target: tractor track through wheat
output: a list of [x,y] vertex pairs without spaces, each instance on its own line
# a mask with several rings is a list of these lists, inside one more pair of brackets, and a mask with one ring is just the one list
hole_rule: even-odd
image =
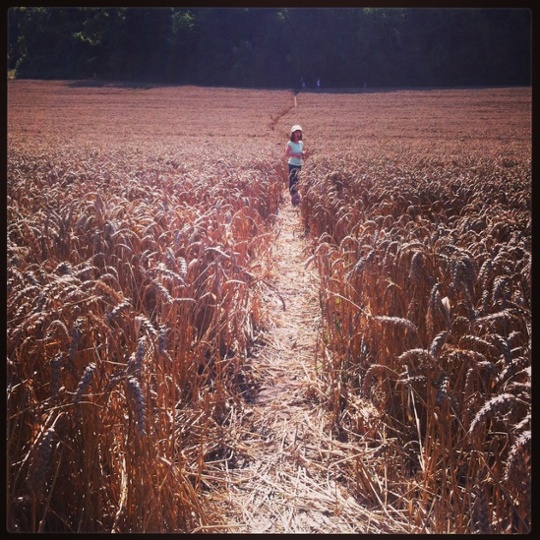
[[264,375],[261,391],[244,416],[244,431],[238,446],[243,448],[247,457],[240,467],[225,470],[225,490],[216,497],[221,515],[225,517],[227,532],[250,533],[347,533],[380,531],[385,529],[380,516],[369,512],[348,493],[344,483],[338,481],[339,472],[333,463],[343,458],[345,445],[331,436],[329,414],[316,400],[316,342],[318,334],[318,299],[316,270],[306,263],[306,246],[300,226],[299,211],[286,202],[278,216],[276,241],[273,249],[275,282],[268,300],[273,327],[270,331],[267,345],[256,355],[257,370]]
[[297,105],[297,92],[292,92],[292,103],[290,106],[283,110],[278,114],[272,117],[270,125],[270,131],[274,131],[276,127],[280,122],[282,118],[286,116],[296,109]]

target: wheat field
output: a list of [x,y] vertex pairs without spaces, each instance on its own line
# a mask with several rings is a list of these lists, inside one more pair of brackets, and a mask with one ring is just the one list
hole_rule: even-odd
[[218,479],[209,464],[234,454],[233,432],[245,405],[258,394],[253,351],[262,346],[270,323],[264,297],[273,263],[274,221],[287,197],[284,151],[290,125],[302,123],[308,155],[300,177],[300,222],[311,250],[307,257],[320,273],[320,332],[317,374],[335,436],[357,450],[341,463],[344,480],[360,502],[407,515],[413,532],[524,533],[531,527],[531,254],[532,250],[531,93],[529,88],[299,93],[285,91],[182,87],[129,87],[53,81],[8,81],[7,152],[7,380],[6,409],[8,529],[14,532],[195,532],[222,523],[205,496]]

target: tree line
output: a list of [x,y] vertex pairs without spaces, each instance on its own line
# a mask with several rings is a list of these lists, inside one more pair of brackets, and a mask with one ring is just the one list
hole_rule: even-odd
[[298,87],[302,79],[309,88],[319,79],[322,87],[430,87],[531,85],[532,13],[524,8],[164,8],[15,7],[8,10],[8,69],[15,78],[66,79],[94,78],[114,81],[217,86],[284,88]]

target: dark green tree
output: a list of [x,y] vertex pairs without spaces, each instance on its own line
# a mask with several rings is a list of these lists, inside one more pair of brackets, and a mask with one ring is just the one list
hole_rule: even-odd
[[9,15],[17,18],[18,28],[11,28],[13,39],[17,38],[17,49],[19,56],[16,60],[12,58],[12,63],[17,71],[18,76],[49,79],[69,77],[73,71],[77,70],[76,60],[78,51],[72,39],[72,35],[75,30],[82,22],[84,14],[77,10],[58,8],[47,8],[35,7],[33,8],[11,8]]
[[19,7],[8,9],[8,67],[20,78],[98,78],[136,82],[265,87],[298,87],[301,76],[311,88],[320,77],[323,87],[398,87],[530,84],[532,75],[532,14],[528,9],[468,8],[199,8],[81,8]]
[[110,9],[87,8],[87,17],[79,31],[74,34],[74,38],[78,41],[85,44],[86,48],[80,59],[81,64],[86,66],[88,76],[115,80],[119,78],[124,59],[122,55],[123,48],[126,8]]
[[176,83],[188,83],[193,81],[192,77],[196,67],[196,57],[193,53],[197,39],[198,27],[197,20],[193,10],[182,8],[182,9],[172,9],[170,32],[167,38],[167,49],[169,52],[166,62],[166,77],[169,82]]

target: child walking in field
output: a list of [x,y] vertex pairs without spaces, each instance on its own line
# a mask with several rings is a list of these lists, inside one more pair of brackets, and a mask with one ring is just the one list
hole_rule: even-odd
[[291,127],[290,137],[286,149],[286,157],[288,158],[289,180],[289,191],[291,195],[291,202],[293,206],[297,206],[300,202],[300,197],[297,190],[298,174],[303,164],[304,154],[302,136],[302,129],[300,125],[295,125]]

